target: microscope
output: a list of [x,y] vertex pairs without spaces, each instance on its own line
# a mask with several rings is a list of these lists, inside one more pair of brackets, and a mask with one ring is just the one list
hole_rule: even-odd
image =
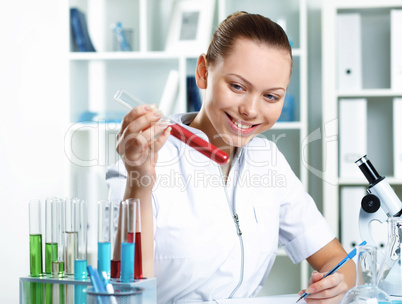
[[384,176],[380,176],[366,155],[355,162],[369,182],[369,186],[367,190],[368,194],[364,196],[361,202],[361,207],[359,217],[359,228],[362,239],[367,241],[368,244],[375,246],[376,244],[371,234],[370,225],[371,221],[378,221],[382,223],[386,221],[388,217],[401,217],[402,213],[402,203],[392,188],[386,181]]

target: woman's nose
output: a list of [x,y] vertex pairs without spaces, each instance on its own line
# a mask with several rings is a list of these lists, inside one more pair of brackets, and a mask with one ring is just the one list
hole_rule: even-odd
[[258,99],[256,98],[249,98],[243,102],[239,107],[239,112],[246,117],[250,119],[256,117],[258,112],[257,106],[258,104]]

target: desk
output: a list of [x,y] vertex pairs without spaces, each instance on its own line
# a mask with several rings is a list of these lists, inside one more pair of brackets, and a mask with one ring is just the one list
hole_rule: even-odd
[[[202,303],[207,304],[295,304],[297,300],[301,297],[297,294],[290,294],[288,295],[269,296],[265,297],[248,298],[242,299],[226,299],[204,302]],[[300,304],[305,304],[307,303],[303,300],[302,300],[297,303]]]

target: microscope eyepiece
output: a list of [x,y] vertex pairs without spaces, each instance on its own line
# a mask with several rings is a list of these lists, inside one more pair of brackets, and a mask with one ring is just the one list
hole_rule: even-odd
[[355,162],[358,166],[368,181],[370,185],[370,187],[376,184],[385,178],[381,176],[380,176],[368,158],[367,155],[365,155],[359,159]]

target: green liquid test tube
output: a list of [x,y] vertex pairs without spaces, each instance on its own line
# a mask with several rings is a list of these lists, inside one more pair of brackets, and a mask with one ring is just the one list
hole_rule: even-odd
[[[41,204],[40,200],[31,200],[29,203],[29,230],[30,238],[29,236],[30,248],[30,277],[40,277],[42,274],[42,243],[41,220]],[[31,283],[30,290],[30,294],[31,304],[43,304],[43,285],[40,283]]]

